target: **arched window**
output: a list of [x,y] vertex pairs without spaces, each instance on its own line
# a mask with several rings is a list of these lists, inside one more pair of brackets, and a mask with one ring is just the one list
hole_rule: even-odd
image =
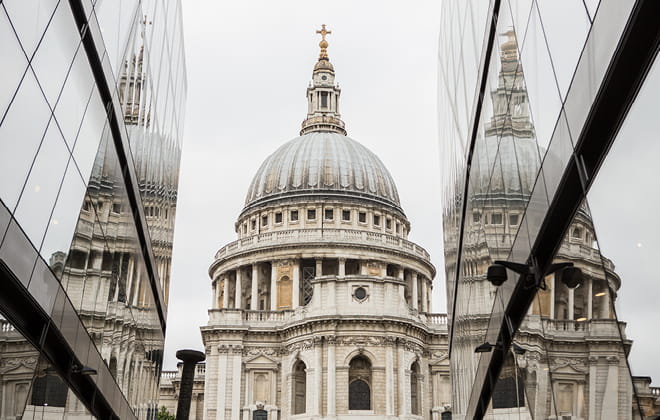
[[366,356],[358,355],[352,359],[349,365],[349,410],[371,410],[371,372],[372,368],[370,360]]
[[413,362],[411,368],[410,385],[411,387],[410,391],[411,399],[411,413],[415,415],[421,415],[420,398],[419,399],[420,394],[419,390],[420,386],[420,368],[418,362]]
[[300,360],[295,363],[293,370],[292,391],[292,402],[293,414],[301,414],[306,412],[306,364]]

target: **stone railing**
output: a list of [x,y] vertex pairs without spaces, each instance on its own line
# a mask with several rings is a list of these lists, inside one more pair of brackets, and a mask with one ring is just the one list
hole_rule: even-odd
[[5,319],[0,319],[0,331],[5,332],[11,332],[15,331],[15,327]]
[[179,375],[179,371],[177,370],[165,370],[160,373],[160,383],[163,384],[171,384],[174,379]]
[[[330,311],[321,310],[317,312],[308,312],[306,307],[301,306],[295,310],[267,311],[250,310],[229,308],[225,309],[211,309],[208,311],[209,317],[209,321],[208,325],[215,327],[222,326],[231,328],[260,327],[275,327],[284,325],[295,322],[303,321],[310,316],[317,317],[323,317],[327,316],[336,317],[337,315],[334,309]],[[424,324],[429,328],[435,330],[446,330],[447,326],[447,315],[442,313],[428,313],[411,311],[409,321],[416,323],[420,322]],[[390,315],[399,319],[396,315]]]
[[649,387],[651,393],[654,397],[659,398],[660,398],[660,387]]
[[243,310],[243,319],[246,321],[251,322],[255,321],[259,322],[281,322],[289,319],[293,313],[293,310],[274,311]]
[[349,229],[302,229],[267,232],[236,240],[221,248],[215,255],[216,259],[229,257],[240,252],[278,245],[311,242],[325,242],[354,243],[391,249],[408,253],[425,260],[430,261],[430,255],[424,248],[412,242],[396,236],[383,233]]
[[168,371],[164,371],[164,369],[161,373],[161,379],[171,380],[176,378],[178,374],[178,370]]
[[198,363],[196,366],[194,376],[196,378],[203,378],[205,375],[205,370],[206,366],[205,363]]
[[625,335],[626,322],[618,322],[613,319],[593,319],[584,321],[566,320],[543,319],[543,327],[546,332],[569,333],[573,333],[584,336],[604,336],[619,337],[619,332],[617,326],[621,330],[621,334]]
[[427,322],[431,324],[440,325],[447,325],[448,321],[447,314],[437,313],[427,313],[425,314]]

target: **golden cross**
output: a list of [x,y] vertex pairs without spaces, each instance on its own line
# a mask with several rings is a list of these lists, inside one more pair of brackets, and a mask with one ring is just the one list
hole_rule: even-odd
[[322,36],[322,41],[325,41],[325,36],[332,33],[332,31],[330,31],[326,30],[326,25],[324,24],[322,24],[322,29],[316,31],[317,34],[321,34]]

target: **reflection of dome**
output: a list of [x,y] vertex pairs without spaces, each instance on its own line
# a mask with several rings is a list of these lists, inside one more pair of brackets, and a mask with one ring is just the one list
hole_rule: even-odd
[[540,165],[539,151],[534,138],[516,138],[508,136],[500,139],[493,137],[486,138],[485,142],[478,145],[479,149],[475,154],[473,161],[473,173],[480,176],[473,178],[473,189],[476,194],[495,194],[499,193],[514,194],[519,193],[525,196],[531,195]]
[[361,197],[369,199],[401,209],[397,190],[391,175],[377,156],[365,147],[348,137],[333,132],[313,132],[291,140],[282,146],[266,159],[257,172],[249,188],[245,203],[246,207],[287,196],[317,194],[322,194]]

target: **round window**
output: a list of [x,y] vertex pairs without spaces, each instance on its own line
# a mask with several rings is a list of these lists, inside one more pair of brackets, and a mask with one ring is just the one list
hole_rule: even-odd
[[359,300],[363,300],[367,297],[367,293],[366,289],[362,287],[359,287],[355,289],[354,294],[355,298]]
[[320,78],[323,80],[327,80],[327,76],[324,75]]

